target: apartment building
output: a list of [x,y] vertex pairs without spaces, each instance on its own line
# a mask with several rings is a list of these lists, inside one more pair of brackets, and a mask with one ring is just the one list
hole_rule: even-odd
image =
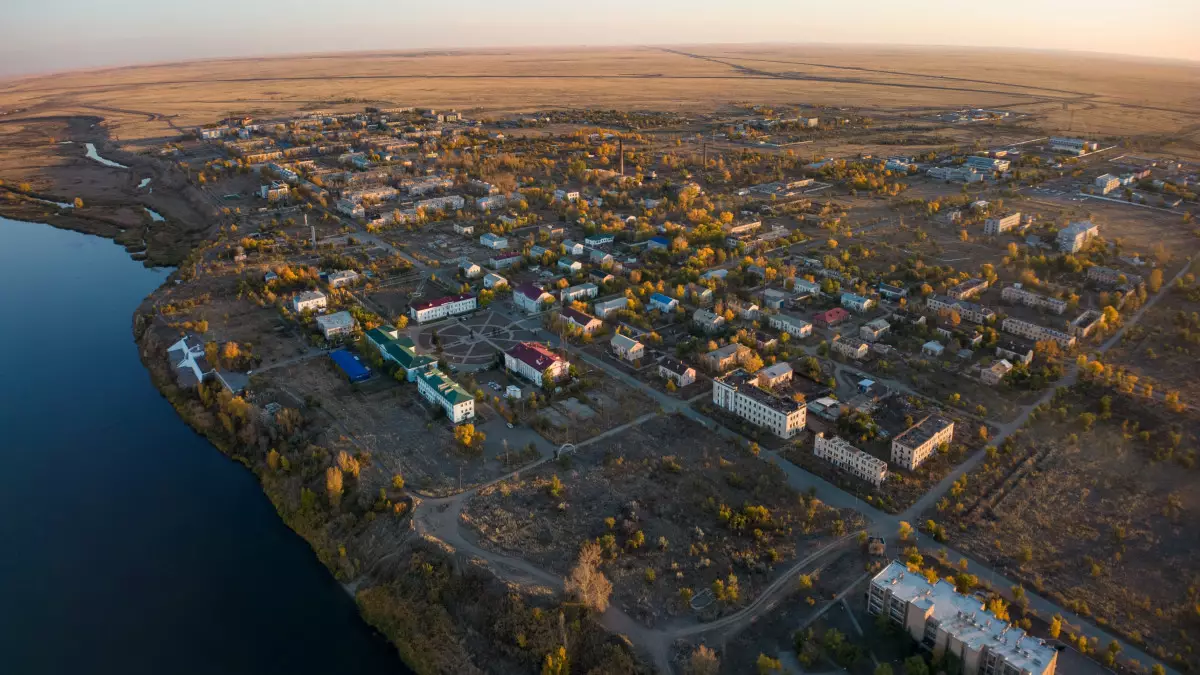
[[873,577],[867,593],[868,612],[873,615],[884,615],[937,657],[942,657],[948,653],[955,656],[964,675],[1054,675],[1058,652],[1054,647],[999,618],[989,611],[978,596],[959,594],[951,583],[940,579],[932,584],[921,574],[910,572],[905,564],[894,561]]
[[984,226],[984,231],[985,235],[999,235],[1016,228],[1020,226],[1022,213],[1018,212],[992,217],[986,220]]
[[961,319],[980,324],[993,320],[996,316],[995,312],[991,309],[975,303],[959,300],[955,300],[946,296],[934,295],[926,299],[926,307],[930,310],[936,312],[957,312]]
[[942,443],[951,443],[954,433],[954,422],[937,415],[929,415],[893,439],[891,451],[891,463],[911,471],[917,469]]
[[357,323],[349,311],[341,311],[316,317],[315,323],[326,339],[346,335],[352,333]]
[[966,300],[981,294],[989,287],[990,282],[981,278],[972,278],[955,285],[946,291],[946,295],[955,300]]
[[627,336],[618,333],[614,335],[610,341],[610,346],[614,354],[620,358],[629,361],[636,361],[645,357],[645,348],[642,343]]
[[887,479],[887,463],[855,447],[845,440],[837,436],[825,437],[824,432],[818,432],[815,437],[813,453],[817,457],[827,461],[861,479],[878,487]]
[[1098,226],[1089,221],[1077,221],[1059,231],[1056,240],[1060,251],[1068,253],[1074,253],[1084,248],[1090,240],[1098,236],[1099,232]]
[[602,322],[594,316],[581,312],[569,307],[565,307],[560,311],[560,316],[569,327],[579,331],[583,334],[592,335],[603,326]]
[[696,373],[695,369],[678,360],[671,357],[666,357],[659,363],[658,370],[659,375],[674,382],[677,387],[684,387],[696,382]]
[[702,329],[705,333],[714,333],[719,331],[725,325],[725,319],[721,316],[707,309],[697,309],[693,314],[692,322]]
[[755,425],[768,429],[781,438],[790,438],[803,429],[806,422],[806,405],[789,398],[778,397],[755,386],[755,378],[740,369],[713,381],[713,400],[715,404],[733,413]]
[[1105,173],[1095,179],[1094,183],[1096,187],[1100,189],[1102,194],[1106,195],[1120,188],[1122,184],[1121,179],[1109,173]]
[[540,287],[530,282],[519,284],[513,291],[513,299],[517,307],[529,313],[539,312],[553,304],[554,300],[553,296]]
[[997,345],[995,353],[997,357],[1027,366],[1031,363],[1034,357],[1034,350],[1032,345],[1012,340],[1001,340]]
[[1054,341],[1063,349],[1071,349],[1075,344],[1075,337],[1067,333],[1010,317],[1004,320],[1001,327],[1004,331],[1036,342],[1041,341]]
[[473,311],[477,308],[477,300],[475,296],[468,294],[449,296],[423,302],[412,303],[409,312],[411,318],[419,323],[457,315]]
[[867,357],[870,348],[868,343],[858,338],[850,336],[843,336],[835,340],[831,346],[833,351],[846,357],[857,360],[861,360]]
[[1103,315],[1100,311],[1094,310],[1086,310],[1073,320],[1069,325],[1069,333],[1079,338],[1085,338],[1099,328],[1103,321]]
[[294,312],[299,313],[307,311],[314,311],[327,308],[327,298],[325,294],[320,291],[315,290],[299,292],[292,297],[291,305]]
[[441,407],[453,424],[457,424],[473,418],[475,413],[474,406],[474,398],[462,387],[455,382],[447,375],[436,368],[432,368],[418,373],[416,377],[419,393],[427,400]]
[[575,300],[596,298],[599,292],[599,287],[592,283],[588,282],[564,289],[560,293],[560,299],[564,304]]
[[782,332],[790,335],[794,338],[803,338],[811,336],[812,332],[812,324],[796,317],[784,314],[773,314],[768,316],[768,325]]
[[840,301],[841,305],[846,308],[857,313],[862,313],[867,311],[875,305],[875,301],[870,298],[851,293],[841,293]]
[[1067,302],[1062,300],[1045,296],[1026,290],[1018,283],[1011,286],[1004,288],[1001,294],[1002,300],[1025,305],[1025,306],[1044,309],[1060,315],[1067,309]]
[[749,349],[737,343],[732,343],[702,355],[701,361],[714,372],[723,372],[740,364],[749,355]]
[[479,237],[480,245],[497,250],[502,250],[508,248],[508,240],[506,237],[490,233],[485,233]]
[[859,337],[866,342],[874,342],[879,340],[891,327],[889,323],[883,319],[876,319],[861,326],[859,332]]
[[513,372],[526,378],[538,386],[546,386],[553,382],[561,379],[568,374],[570,365],[568,361],[550,351],[544,344],[533,342],[523,342],[518,344],[505,353],[505,367],[507,371]]
[[1111,268],[1099,266],[1093,266],[1088,268],[1086,275],[1087,279],[1101,285],[1114,287],[1126,284],[1133,286],[1138,286],[1143,282],[1143,278],[1139,275],[1125,272]]
[[404,370],[408,381],[414,382],[418,373],[429,368],[436,367],[437,362],[435,358],[417,353],[415,342],[406,335],[401,335],[395,327],[390,325],[384,325],[367,331],[365,335],[367,339],[379,352],[384,361],[392,362]]
[[966,158],[964,166],[975,170],[989,172],[1001,172],[1008,171],[1011,165],[1009,160],[976,155],[973,155]]

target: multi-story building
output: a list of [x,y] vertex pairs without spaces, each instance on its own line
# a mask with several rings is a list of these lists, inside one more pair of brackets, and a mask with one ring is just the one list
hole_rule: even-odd
[[835,340],[832,344],[832,350],[836,353],[852,359],[859,360],[866,358],[869,353],[869,344],[861,339],[850,336],[843,336]]
[[664,313],[673,311],[679,305],[678,300],[660,293],[655,293],[649,296],[648,305],[650,309],[656,309]]
[[840,298],[841,305],[846,308],[857,313],[862,313],[867,311],[875,305],[875,301],[870,298],[851,293],[843,292]]
[[610,342],[610,346],[614,354],[620,358],[629,361],[636,361],[642,359],[645,355],[645,349],[642,343],[627,336],[618,333],[614,335]]
[[1074,253],[1084,248],[1092,238],[1098,236],[1099,232],[1098,226],[1089,221],[1077,221],[1059,231],[1056,240],[1060,251],[1068,253]]
[[1086,152],[1098,149],[1098,144],[1081,139],[1060,137],[1051,137],[1049,144],[1049,151],[1064,153],[1080,156]]
[[564,304],[575,300],[588,299],[598,296],[599,288],[595,284],[588,282],[564,289],[560,293],[560,299]]
[[1122,184],[1121,179],[1109,173],[1105,173],[1095,179],[1095,186],[1100,189],[1102,194],[1106,195],[1115,190],[1119,189]]
[[964,166],[960,167],[931,167],[925,172],[928,176],[937,180],[941,180],[968,183],[978,183],[984,181],[985,175],[973,168]]
[[414,382],[418,373],[427,369],[436,367],[437,363],[435,358],[417,353],[415,342],[410,338],[401,334],[394,326],[384,325],[366,332],[366,339],[377,348],[384,361],[392,362],[404,370],[408,381]]
[[465,201],[463,197],[456,195],[451,195],[447,196],[437,197],[416,202],[415,207],[418,209],[422,209],[427,212],[442,210],[455,210],[462,209],[465,205]]
[[990,282],[981,278],[972,278],[955,285],[946,291],[946,295],[955,300],[966,300],[976,296],[982,293],[989,287]]
[[977,155],[973,155],[966,158],[964,165],[965,167],[987,172],[1006,171],[1010,168],[1011,162],[1008,160],[988,157]]
[[483,278],[483,286],[488,289],[493,289],[510,285],[509,284],[508,280],[502,276],[488,271]]
[[755,386],[754,377],[740,369],[713,381],[713,400],[716,405],[730,411],[757,426],[766,428],[781,438],[790,438],[803,429],[806,422],[806,405],[790,398],[778,397]]
[[1010,317],[1004,320],[1001,326],[1004,331],[1036,342],[1041,341],[1052,341],[1056,343],[1063,349],[1071,349],[1075,344],[1075,337],[1067,333]]
[[884,319],[876,319],[865,324],[860,328],[859,335],[862,340],[869,342],[874,342],[879,340],[890,328],[890,324]]
[[320,291],[314,290],[300,292],[293,296],[291,302],[292,308],[295,313],[301,313],[307,311],[314,311],[327,308],[327,298],[325,294]]
[[666,357],[659,363],[658,370],[659,375],[674,382],[677,387],[686,387],[696,381],[696,373],[695,369],[688,366],[684,363],[671,357]]
[[443,408],[448,418],[455,424],[461,423],[474,417],[474,398],[462,387],[456,383],[448,376],[435,367],[419,372],[416,377],[419,393],[427,400]]
[[505,366],[507,371],[516,373],[531,381],[538,386],[546,386],[553,382],[560,380],[568,374],[570,366],[569,362],[551,351],[544,344],[533,342],[523,342],[518,344],[505,353]]
[[833,326],[849,318],[849,313],[844,309],[840,307],[836,307],[813,315],[813,321],[815,324],[827,327]]
[[955,656],[963,675],[1054,675],[1058,652],[1051,646],[994,615],[978,596],[957,593],[953,584],[941,579],[932,584],[921,574],[909,571],[905,564],[894,561],[873,577],[867,593],[867,609],[870,614],[885,616],[936,657],[943,658],[948,654]]
[[725,319],[721,316],[709,310],[701,308],[696,310],[693,314],[693,322],[706,333],[714,333],[722,329],[725,323]]
[[556,264],[559,269],[570,274],[574,274],[581,271],[583,266],[581,262],[572,258],[564,257],[558,260]]
[[352,332],[357,323],[348,310],[333,313],[316,317],[316,324],[326,339],[346,335]]
[[603,326],[603,322],[591,315],[581,312],[569,307],[564,307],[560,313],[561,318],[565,321],[568,326],[579,331],[584,334],[588,335],[592,335]]
[[593,310],[596,315],[601,318],[607,318],[608,314],[614,311],[626,309],[628,306],[628,298],[622,296],[602,301],[597,301],[593,303]]
[[876,289],[881,297],[891,300],[896,301],[907,297],[908,293],[907,289],[889,284],[881,282],[877,284]]
[[1030,364],[1034,357],[1034,350],[1032,345],[1014,340],[1002,340],[997,344],[996,351],[996,356],[1014,363],[1019,363],[1026,366]]
[[491,256],[488,261],[489,266],[495,269],[504,269],[519,264],[523,259],[522,253],[517,252],[498,254]]
[[477,298],[469,294],[452,295],[428,301],[413,303],[410,307],[409,313],[411,318],[419,323],[430,321],[474,311],[477,307]]
[[805,279],[798,278],[793,281],[793,291],[799,294],[815,295],[821,293],[821,287],[819,283]]
[[469,236],[473,234],[475,228],[473,224],[456,223],[452,226],[454,231],[455,232],[465,236]]
[[984,224],[984,231],[985,235],[999,235],[1020,226],[1022,216],[1021,211],[1004,215],[995,216],[987,219]]
[[1143,278],[1139,275],[1125,272],[1111,268],[1099,266],[1093,266],[1088,268],[1086,275],[1087,279],[1102,285],[1115,287],[1127,284],[1135,287],[1139,285],[1143,282]]
[[506,237],[490,233],[484,233],[480,238],[480,244],[486,247],[498,250],[506,249],[508,246],[508,240]]
[[1023,304],[1030,307],[1043,308],[1056,314],[1062,314],[1067,308],[1067,302],[1062,300],[1045,296],[1026,290],[1018,283],[1011,286],[1004,288],[1001,294],[1002,300],[1010,302]]
[[909,470],[916,470],[941,444],[951,442],[954,434],[954,422],[937,415],[929,415],[893,439],[891,451],[891,463]]
[[591,235],[585,237],[584,242],[585,246],[594,247],[615,243],[615,236],[610,233],[599,233]]
[[824,433],[818,432],[814,438],[814,456],[825,460],[878,487],[887,479],[887,463],[855,447],[845,440],[837,436],[825,437]]
[[1103,314],[1096,310],[1086,310],[1073,320],[1069,325],[1069,331],[1071,335],[1081,338],[1085,338],[1097,329],[1103,321]]
[[744,346],[737,343],[732,343],[702,355],[701,361],[713,371],[718,373],[723,372],[740,364],[749,355],[749,350]]
[[769,366],[765,367],[754,374],[758,385],[765,389],[771,389],[787,383],[791,381],[793,377],[793,370],[787,362],[780,362]]
[[1009,361],[1002,359],[989,366],[981,369],[980,375],[980,379],[983,383],[994,386],[1000,383],[1007,374],[1012,370],[1013,366]]
[[804,338],[812,335],[812,324],[799,318],[785,314],[773,314],[768,316],[768,325],[773,328],[790,335],[794,338]]
[[926,299],[926,307],[933,312],[957,312],[961,319],[981,324],[993,320],[997,314],[991,309],[975,303],[959,300],[955,300],[946,296],[933,295]]
[[530,282],[519,284],[514,290],[513,295],[514,301],[517,307],[529,313],[535,313],[543,310],[553,304],[555,298],[539,286]]

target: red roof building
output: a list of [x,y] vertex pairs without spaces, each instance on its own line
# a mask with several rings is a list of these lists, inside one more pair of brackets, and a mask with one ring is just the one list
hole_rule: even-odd
[[814,315],[813,322],[818,325],[831,326],[841,322],[849,318],[848,310],[838,307]]
[[570,366],[569,362],[550,351],[544,344],[533,342],[523,342],[516,345],[505,354],[505,361],[506,369],[521,375],[541,386],[550,381],[558,379],[567,373]]

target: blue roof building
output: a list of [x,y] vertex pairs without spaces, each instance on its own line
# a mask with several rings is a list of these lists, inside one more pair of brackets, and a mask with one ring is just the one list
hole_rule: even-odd
[[361,362],[357,356],[343,349],[340,349],[330,352],[330,357],[333,361],[343,372],[351,382],[361,382],[370,378],[371,374],[371,369]]
[[670,297],[660,293],[654,293],[649,298],[649,303],[652,308],[656,308],[664,312],[673,311],[678,305],[678,301]]
[[670,245],[670,242],[668,238],[663,236],[654,236],[648,242],[648,250],[663,249],[669,249]]

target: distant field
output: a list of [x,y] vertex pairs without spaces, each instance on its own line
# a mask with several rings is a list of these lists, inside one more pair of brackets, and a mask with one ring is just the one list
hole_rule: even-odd
[[1039,115],[1043,128],[1102,134],[1185,133],[1184,146],[1197,147],[1195,115],[1200,112],[1200,65],[1071,54],[952,49],[803,46],[702,46],[679,48],[542,49],[334,55],[261,59],[219,60],[79,72],[9,81],[0,85],[0,109],[28,108],[30,113],[79,113],[103,116],[124,140],[174,135],[175,129],[208,122],[233,111],[275,115],[304,108],[360,107],[365,102],[393,105],[426,105],[501,112],[556,107],[599,107],[716,112],[733,101],[858,107],[900,114],[961,107],[1003,107]]

